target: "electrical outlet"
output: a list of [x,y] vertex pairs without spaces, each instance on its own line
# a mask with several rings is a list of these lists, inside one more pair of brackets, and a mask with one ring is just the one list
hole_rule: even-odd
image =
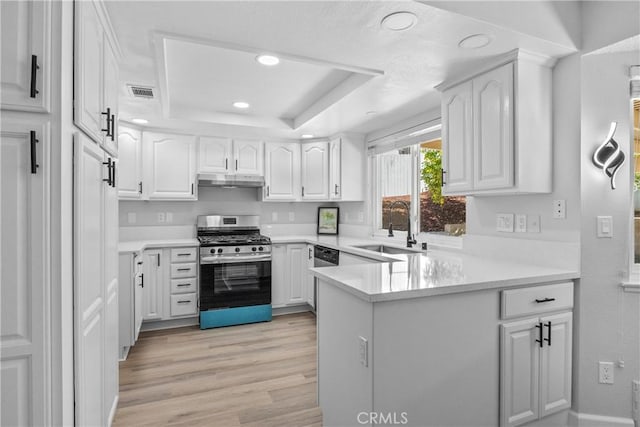
[[295,213],[293,211],[289,211],[291,212],[288,212],[288,218],[290,222],[296,221],[295,220]]
[[540,233],[541,231],[540,215],[528,215],[527,218],[527,228],[528,232],[533,233]]
[[172,212],[167,212],[166,215],[166,222],[168,223],[172,223],[173,221],[173,216]]
[[599,383],[604,384],[614,384],[614,366],[613,362],[607,362],[599,361]]
[[496,216],[496,231],[501,232],[514,232],[514,214],[507,214],[497,213]]
[[566,217],[566,200],[554,200],[553,203],[553,217],[556,219],[565,219]]
[[160,223],[164,223],[165,221],[165,214],[164,212],[161,212],[157,213],[157,221]]
[[127,213],[127,222],[130,224],[135,224],[137,220],[137,216],[135,212],[131,212]]
[[367,339],[361,336],[359,336],[359,353],[360,363],[365,367],[369,366],[368,365],[368,343]]
[[525,214],[516,214],[515,219],[516,217],[515,226],[515,232],[522,233],[526,232],[527,230],[527,215]]

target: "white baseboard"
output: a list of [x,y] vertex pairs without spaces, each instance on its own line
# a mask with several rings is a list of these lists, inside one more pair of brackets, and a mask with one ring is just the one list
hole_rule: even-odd
[[282,307],[274,308],[272,310],[272,315],[275,316],[290,314],[305,312],[309,312],[313,310],[308,304],[304,303],[299,305]]
[[198,325],[199,323],[199,317],[190,317],[188,318],[175,319],[169,320],[151,321],[147,321],[142,323],[141,332],[174,328]]
[[574,427],[635,427],[634,419],[628,418],[596,415],[594,414],[578,413],[570,410],[569,417],[569,426]]

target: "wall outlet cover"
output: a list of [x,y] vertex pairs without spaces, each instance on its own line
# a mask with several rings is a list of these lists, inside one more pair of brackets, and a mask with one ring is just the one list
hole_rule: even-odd
[[604,384],[614,384],[614,366],[613,362],[608,362],[600,361],[598,365],[599,367],[599,383]]
[[612,216],[597,216],[597,238],[613,238],[613,220]]
[[164,212],[161,212],[157,213],[157,221],[160,223],[164,223],[165,221],[165,214]]
[[553,217],[556,219],[565,219],[566,217],[566,200],[560,199],[558,200],[554,200],[553,203]]
[[173,221],[173,216],[172,212],[167,212],[166,215],[166,222],[168,223],[172,223]]
[[290,222],[296,221],[295,220],[295,213],[293,211],[289,211],[291,212],[288,212],[288,218]]
[[530,233],[540,233],[541,231],[541,224],[540,215],[528,215],[527,218],[527,231]]
[[515,219],[515,232],[522,233],[523,233],[527,231],[527,215],[525,214],[516,214]]
[[496,231],[501,232],[514,232],[514,214],[510,214],[498,213],[496,216]]

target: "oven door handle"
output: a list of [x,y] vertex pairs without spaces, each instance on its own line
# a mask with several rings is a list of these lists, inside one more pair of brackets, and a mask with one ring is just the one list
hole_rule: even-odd
[[200,258],[200,264],[226,264],[247,262],[262,261],[271,261],[271,254],[262,254],[264,255],[235,256],[231,257],[227,256],[203,257]]

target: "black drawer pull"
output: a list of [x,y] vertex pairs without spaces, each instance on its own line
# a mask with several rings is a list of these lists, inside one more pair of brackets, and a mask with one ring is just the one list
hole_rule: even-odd
[[544,340],[543,339],[543,324],[541,321],[536,327],[539,331],[539,339],[536,339],[535,342],[539,343],[539,347],[543,347]]
[[544,341],[546,341],[550,347],[551,345],[551,320],[544,325],[548,328],[547,338],[544,338]]
[[555,298],[545,298],[543,299],[535,299],[535,302],[538,303],[542,303],[555,301]]
[[37,62],[37,55],[31,55],[31,68],[30,91],[30,97],[35,99],[39,92],[37,89],[37,70],[40,68]]
[[189,253],[181,253],[177,254],[177,256],[188,256],[192,254]]
[[102,129],[100,130],[106,132],[106,136],[109,137],[111,136],[111,111],[110,107],[107,107],[106,112],[101,112],[101,115],[103,115],[107,116],[106,122],[107,126],[106,129]]
[[191,300],[181,300],[177,301],[178,304],[182,304],[191,303]]
[[190,268],[181,268],[177,269],[177,271],[189,271],[192,269]]
[[36,145],[39,141],[36,137],[36,131],[30,131],[30,154],[31,170],[31,174],[36,174],[37,172],[37,168],[40,166],[37,164],[37,160]]
[[190,283],[180,283],[182,284],[177,284],[178,287],[182,287],[189,286],[192,284]]

